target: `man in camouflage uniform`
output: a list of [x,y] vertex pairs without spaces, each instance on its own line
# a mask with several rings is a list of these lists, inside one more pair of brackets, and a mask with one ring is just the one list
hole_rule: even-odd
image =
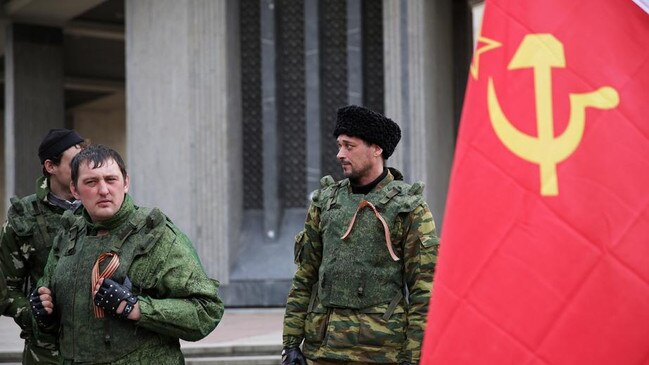
[[64,228],[56,238],[38,289],[29,297],[38,332],[58,334],[61,355],[65,364],[183,364],[184,360],[180,349],[179,339],[194,341],[201,339],[211,332],[221,320],[224,308],[218,294],[218,281],[208,278],[190,240],[158,209],[149,209],[136,206],[128,194],[129,180],[122,158],[113,150],[103,146],[90,146],[72,160],[72,193],[83,202],[83,216],[77,217],[65,214],[62,221]]
[[402,174],[394,168],[385,168],[385,161],[392,153],[400,138],[400,128],[391,120],[364,107],[348,106],[338,110],[335,132],[339,150],[337,155],[346,179],[336,182],[329,176],[321,180],[322,188],[314,192],[303,230],[295,238],[295,261],[298,266],[288,297],[284,321],[282,361],[284,365],[309,363],[318,364],[352,364],[357,363],[418,364],[435,266],[438,246],[433,217],[422,196],[423,184],[404,184]]
[[8,219],[0,234],[0,267],[7,285],[7,300],[2,311],[3,315],[12,316],[21,329],[21,337],[25,339],[25,345],[23,353],[23,364],[58,364],[58,350],[55,343],[43,338],[37,340],[32,333],[32,322],[25,291],[30,292],[42,274],[54,237],[60,226],[60,218],[65,211],[79,212],[80,202],[75,200],[70,190],[70,161],[81,149],[84,140],[75,131],[66,129],[52,129],[44,138],[40,145],[38,153],[42,166],[43,176],[36,181],[36,193],[23,198],[11,198],[11,206],[8,212]]

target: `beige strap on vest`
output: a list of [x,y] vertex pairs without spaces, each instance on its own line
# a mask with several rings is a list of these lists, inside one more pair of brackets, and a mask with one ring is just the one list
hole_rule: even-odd
[[[110,278],[114,273],[120,264],[119,260],[119,256],[115,253],[111,252],[105,252],[100,255],[95,263],[92,271],[91,284],[91,296],[94,310],[95,318],[104,318],[104,313],[103,309],[95,305],[94,304],[94,294],[95,288],[101,279]],[[99,273],[99,267],[102,262],[108,257],[112,257],[107,267],[102,271],[104,272]]]
[[394,252],[392,246],[390,235],[389,228],[384,218],[380,214],[374,205],[370,202],[366,200],[362,200],[359,204],[353,217],[346,232],[341,238],[344,240],[350,233],[354,225],[358,212],[365,207],[368,206],[372,209],[375,215],[383,225],[384,232],[387,248],[391,257],[395,261],[399,261],[399,259]]

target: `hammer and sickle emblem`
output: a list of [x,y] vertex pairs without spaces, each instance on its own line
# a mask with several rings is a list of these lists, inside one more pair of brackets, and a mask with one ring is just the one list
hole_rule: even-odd
[[493,80],[490,76],[488,83],[488,109],[491,122],[496,134],[505,146],[519,158],[540,165],[540,183],[542,196],[558,196],[558,182],[556,165],[566,159],[574,152],[581,141],[585,125],[585,108],[590,107],[609,109],[616,107],[619,102],[618,92],[607,85],[589,93],[569,93],[570,109],[569,123],[565,131],[560,136],[554,137],[554,128],[552,98],[552,67],[565,68],[563,44],[550,34],[530,34],[525,37],[508,65],[508,70],[527,68],[532,68],[534,72],[534,85],[536,109],[537,130],[538,136],[534,137],[521,132],[510,122],[503,112],[497,97]]

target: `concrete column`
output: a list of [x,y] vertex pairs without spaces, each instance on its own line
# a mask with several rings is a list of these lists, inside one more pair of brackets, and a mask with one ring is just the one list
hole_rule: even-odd
[[[320,99],[320,89],[319,34],[318,23],[319,25],[318,0],[305,0],[304,6],[305,32],[305,94],[306,112],[305,119],[307,126],[306,130],[307,140],[307,195],[320,187],[320,179],[322,174],[320,150],[321,152]],[[305,200],[305,204],[309,204],[310,200],[310,195]]]
[[347,0],[347,59],[348,99],[349,104],[359,105],[363,105],[363,79],[362,40],[362,0]]
[[41,175],[40,162],[37,155],[38,147],[44,135],[52,128],[64,128],[63,72],[62,32],[60,28],[15,24],[9,24],[6,29],[5,48],[5,121],[4,128],[5,194],[5,204],[9,203],[9,197],[15,195],[24,196],[35,192],[35,179]]
[[402,129],[402,140],[388,161],[388,166],[396,167],[406,174],[412,173],[403,154],[404,146],[408,145],[409,134],[405,132],[410,130],[409,125],[410,121],[408,105],[408,97],[409,93],[408,84],[408,42],[406,24],[407,4],[406,0],[383,0],[383,7],[384,45],[385,115],[396,121]]
[[[397,1],[384,0],[384,32],[386,39],[385,55],[386,73],[386,114],[395,118],[402,126],[403,138],[392,165],[404,167],[406,179],[412,181],[421,180],[426,183],[425,195],[439,226],[442,222],[455,143],[454,131],[453,106],[452,11],[452,0],[430,1],[421,0]],[[392,49],[400,41],[400,47]]]
[[[6,220],[7,204],[8,200],[6,199],[5,192],[5,179],[6,175],[5,162],[7,155],[5,151],[5,157],[2,159],[0,159],[0,176],[3,177],[0,181],[0,221],[4,222]],[[5,110],[0,110],[2,117],[2,127],[0,127],[0,151],[4,151],[5,141],[5,135],[4,131],[5,121]]]
[[226,285],[229,281],[230,246],[238,242],[242,208],[242,174],[238,7],[238,1],[184,0],[126,0],[127,88],[127,141],[128,161],[133,194],[137,203],[146,206],[158,206],[193,240],[206,271]]
[[263,164],[264,224],[264,231],[266,238],[273,241],[277,239],[280,224],[282,217],[282,207],[279,194],[279,138],[278,129],[276,61],[277,53],[276,49],[277,45],[275,0],[261,0],[260,5],[261,40],[262,92]]

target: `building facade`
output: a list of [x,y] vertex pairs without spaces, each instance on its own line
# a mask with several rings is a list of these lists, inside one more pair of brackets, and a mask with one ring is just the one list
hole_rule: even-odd
[[126,157],[134,200],[145,206],[158,206],[193,239],[207,272],[221,281],[224,300],[230,306],[283,306],[295,267],[293,263],[293,237],[301,228],[311,192],[318,188],[320,176],[341,177],[332,133],[337,107],[357,103],[381,112],[399,123],[404,137],[388,164],[402,170],[408,182],[420,180],[426,184],[425,194],[439,226],[443,219],[444,205],[473,40],[478,27],[472,21],[481,4],[465,0],[240,0],[63,0],[4,1],[4,165],[4,207],[12,195],[29,195],[40,170],[36,153],[40,139],[50,128],[73,127],[93,143],[103,143],[116,148]]

